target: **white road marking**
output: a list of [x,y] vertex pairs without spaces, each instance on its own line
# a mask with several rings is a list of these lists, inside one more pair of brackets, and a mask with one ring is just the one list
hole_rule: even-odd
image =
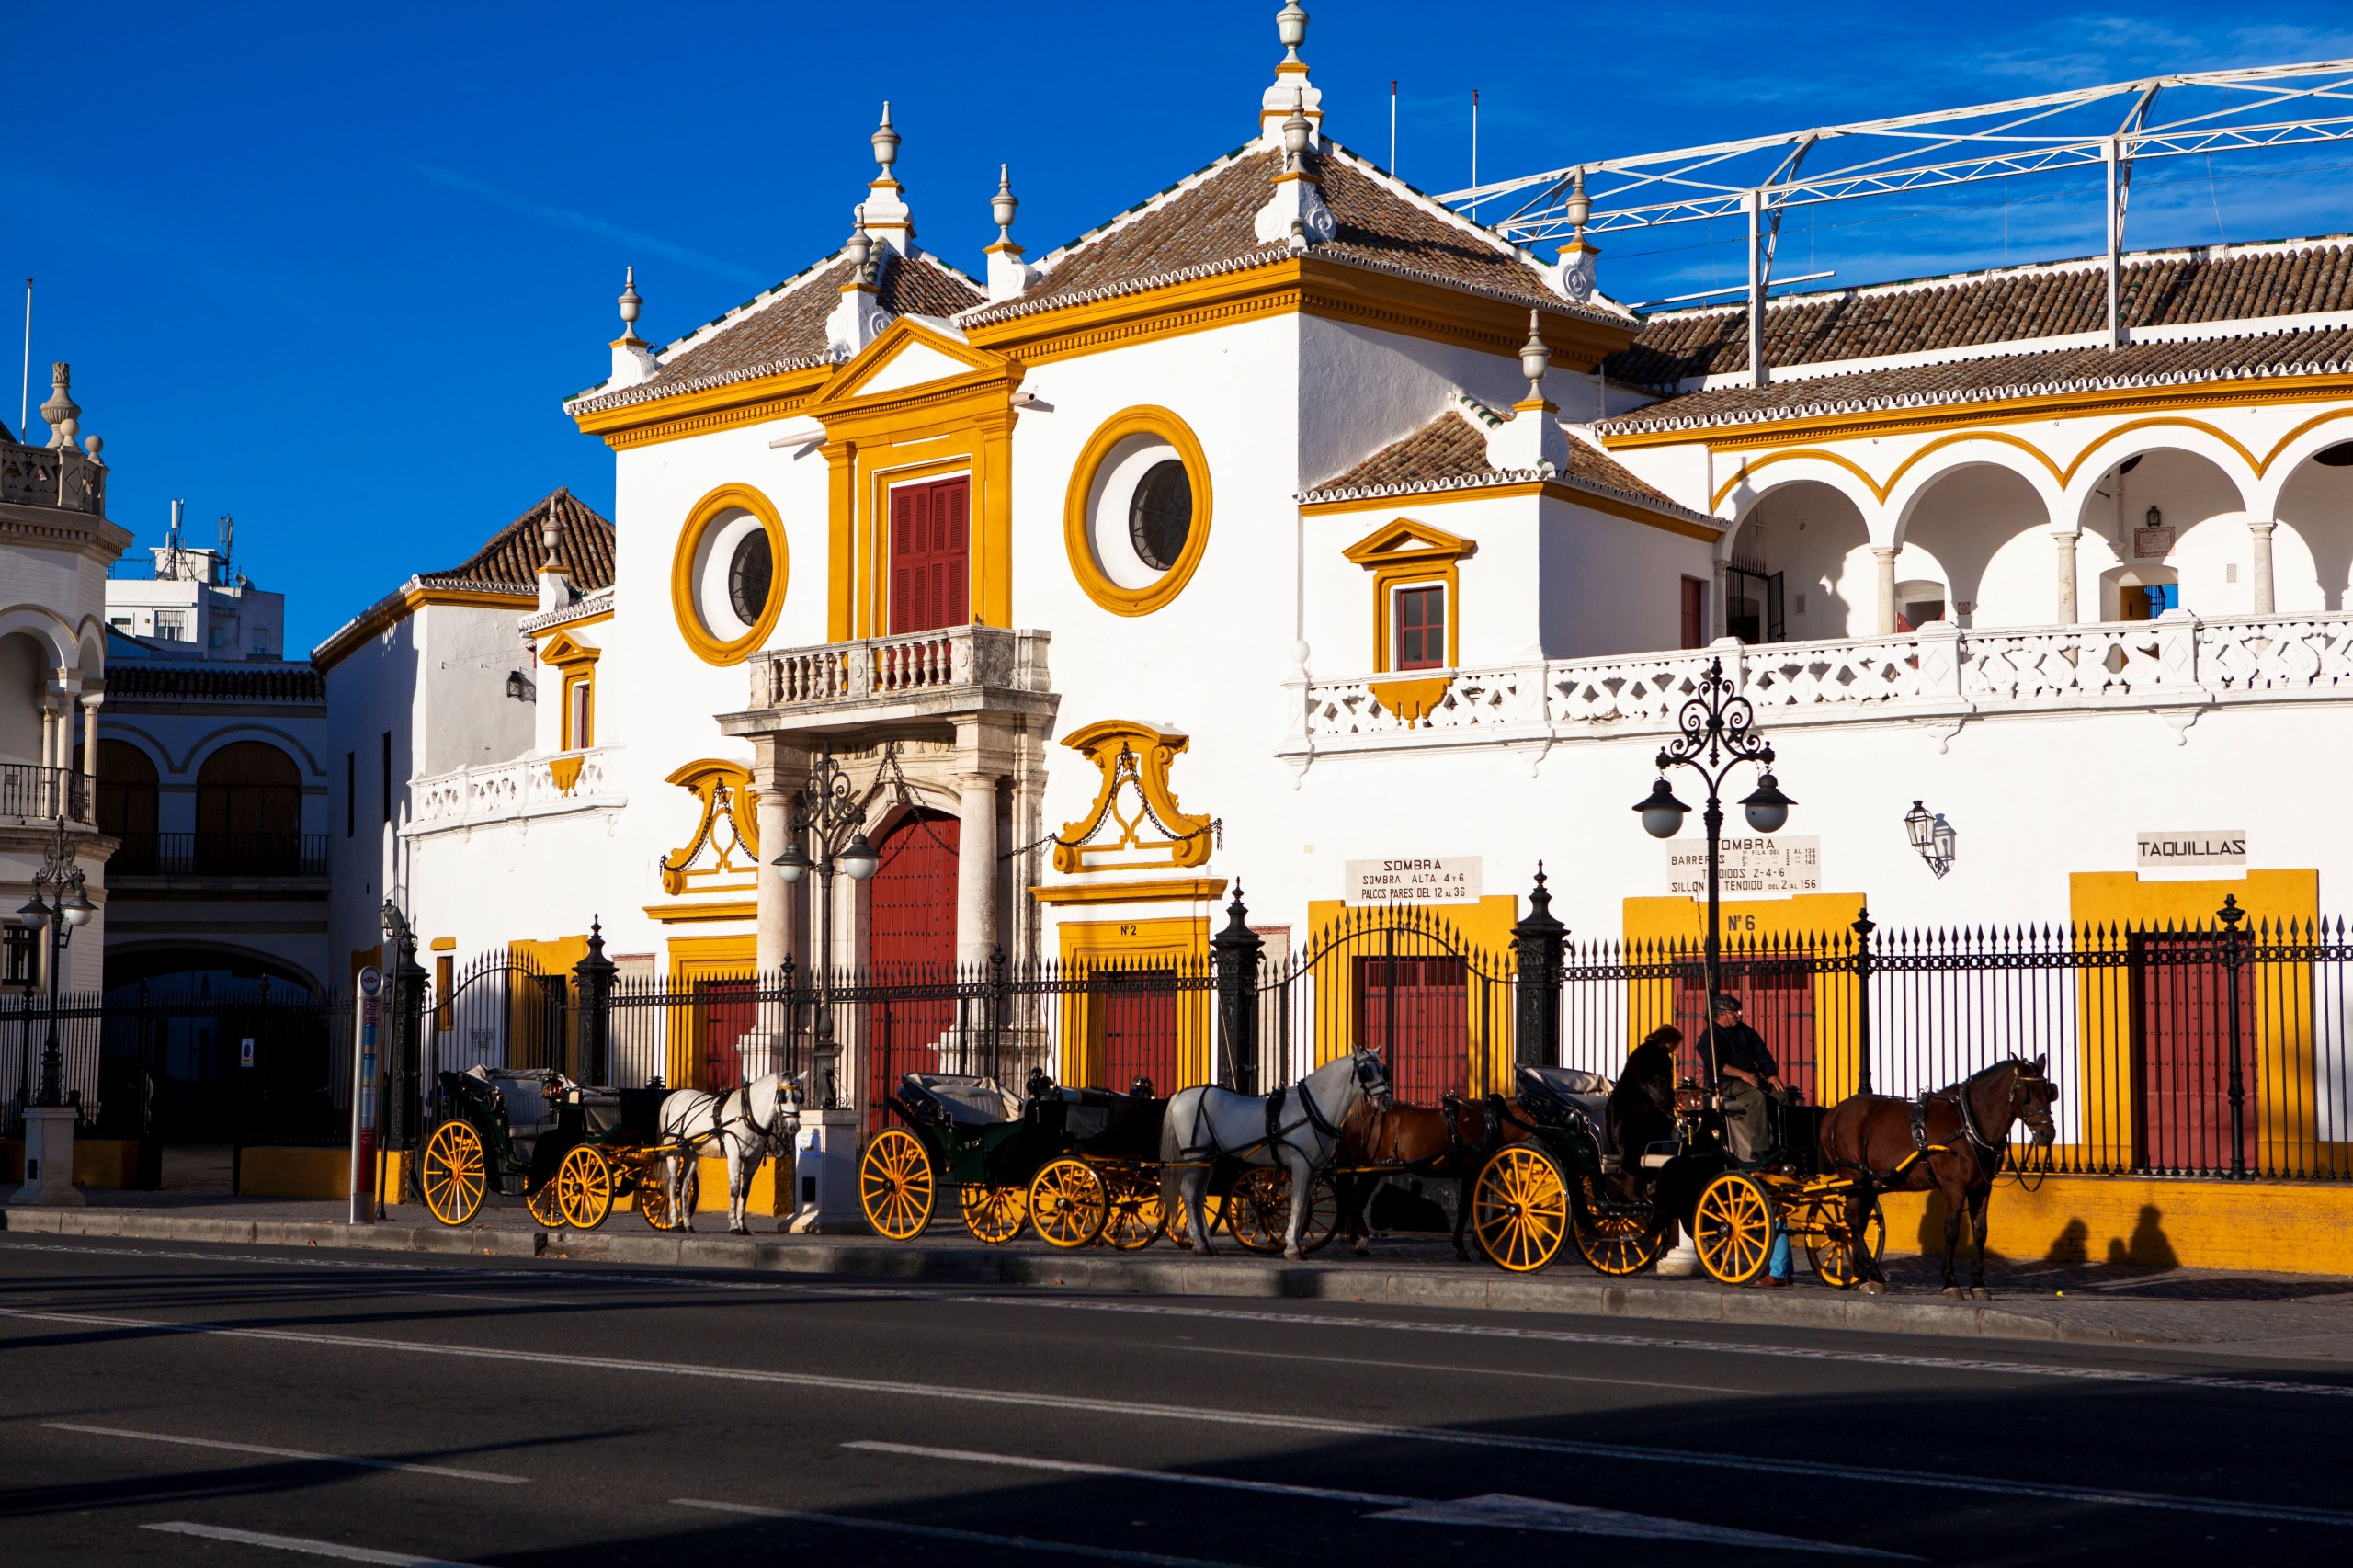
[[179,1521],[144,1525],[142,1528],[262,1548],[373,1564],[387,1568],[474,1568],[472,1564],[448,1560],[316,1540]]
[[711,1366],[211,1324],[0,1308],[0,1318],[319,1346],[345,1355],[358,1349],[524,1364],[541,1370],[565,1368],[894,1396],[932,1403],[944,1401],[1233,1426],[1297,1435],[1302,1433],[1576,1456],[1699,1469],[1791,1475],[1981,1494],[1987,1494],[2353,1528],[2353,1512],[1979,1476],[1957,1472],[1933,1472],[1446,1428],[1417,1427],[1280,1412],[1252,1412],[755,1369]]
[[1500,1527],[1800,1551],[1825,1554],[1919,1560],[1906,1554],[1554,1502],[1497,1494],[1449,1502],[1208,1475],[870,1441],[845,1442],[847,1449],[1006,1468],[1031,1470],[1108,1479],[1125,1479],[1369,1505],[1384,1510],[1369,1517]]
[[505,1484],[523,1484],[527,1478],[516,1475],[360,1457],[337,1455],[251,1444],[66,1422],[45,1422],[44,1427],[72,1432],[292,1460],[415,1473],[451,1479]]
[[[1539,1372],[1512,1368],[1485,1368],[1394,1361],[1384,1358],[1378,1364],[1383,1369],[1405,1369],[1503,1377],[1518,1381],[1562,1381],[1690,1392],[1702,1392],[1756,1396],[1759,1391],[1734,1387],[1607,1377],[1594,1375]],[[1256,1358],[1335,1364],[1360,1367],[1367,1365],[1363,1358],[1322,1356],[1275,1351],[1263,1351],[1181,1344],[1164,1346],[1171,1350]]]
[[1153,1565],[1156,1568],[1233,1568],[1233,1565],[1200,1559],[985,1533],[960,1528],[782,1509],[730,1502],[679,1498],[672,1500],[674,1506],[767,1518],[815,1523],[835,1527],[1008,1548],[1024,1551]]

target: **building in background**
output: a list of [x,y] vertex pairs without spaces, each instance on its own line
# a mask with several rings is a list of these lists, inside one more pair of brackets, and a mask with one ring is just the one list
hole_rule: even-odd
[[148,562],[118,562],[106,585],[106,615],[108,627],[119,634],[159,645],[159,656],[219,663],[275,661],[282,657],[284,596],[262,590],[230,567],[231,519],[224,517],[219,550],[181,545],[181,503],[176,501],[167,543],[150,548]]

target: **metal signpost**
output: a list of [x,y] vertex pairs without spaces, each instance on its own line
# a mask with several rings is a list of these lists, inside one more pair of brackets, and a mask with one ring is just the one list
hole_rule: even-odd
[[352,1103],[353,1111],[350,1153],[348,1223],[373,1223],[377,1219],[374,1171],[376,1146],[376,1108],[378,1094],[378,1040],[382,974],[375,965],[362,968],[358,978],[360,999],[358,1011]]

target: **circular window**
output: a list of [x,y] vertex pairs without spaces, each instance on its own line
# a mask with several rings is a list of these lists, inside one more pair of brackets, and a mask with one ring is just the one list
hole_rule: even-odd
[[1148,567],[1162,574],[1172,569],[1179,560],[1192,523],[1192,492],[1182,460],[1164,458],[1147,470],[1136,485],[1129,508],[1129,535],[1137,557]]
[[698,656],[713,665],[737,664],[766,642],[777,620],[786,586],[788,560],[780,517],[767,497],[750,486],[730,484],[712,491],[693,507],[679,533],[672,574],[674,612],[683,639]]
[[1093,601],[1116,614],[1149,614],[1174,600],[1189,580],[1206,547],[1212,515],[1208,470],[1199,444],[1185,423],[1165,408],[1136,407],[1112,417],[1088,440],[1072,476],[1066,505],[1066,543],[1075,578]]
[[728,571],[729,605],[738,620],[747,626],[757,624],[768,603],[773,570],[773,554],[765,529],[745,532],[735,544]]

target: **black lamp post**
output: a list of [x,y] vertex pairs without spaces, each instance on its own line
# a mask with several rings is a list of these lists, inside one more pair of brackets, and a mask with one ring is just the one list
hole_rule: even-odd
[[[859,883],[874,876],[880,858],[862,831],[865,809],[856,799],[848,773],[827,752],[820,758],[794,800],[789,826],[790,843],[773,863],[788,884],[797,883],[813,868],[819,877],[819,1006],[814,1026],[813,1062],[824,1109],[837,1106],[835,1074],[838,1055],[831,1004],[833,910],[831,887],[837,869]],[[818,851],[813,859],[801,846],[806,835]]]
[[1756,789],[1742,801],[1749,826],[1759,834],[1772,834],[1784,825],[1793,801],[1781,792],[1771,771],[1774,750],[1756,731],[1753,708],[1724,676],[1720,658],[1711,661],[1696,695],[1683,706],[1677,722],[1681,733],[1657,754],[1659,776],[1648,796],[1634,806],[1647,833],[1663,840],[1676,835],[1689,808],[1675,796],[1665,774],[1673,766],[1690,767],[1709,786],[1703,817],[1707,836],[1707,920],[1704,954],[1707,1017],[1712,1055],[1714,999],[1721,992],[1720,915],[1721,788],[1736,766],[1752,762],[1763,769]]
[[46,1039],[37,1105],[61,1108],[64,1103],[61,1043],[58,1027],[59,994],[62,961],[74,930],[87,922],[97,910],[85,892],[85,875],[76,865],[74,848],[61,818],[57,824],[56,840],[32,881],[33,895],[17,914],[26,927],[37,933],[45,926],[49,932],[48,1011]]
[[19,1106],[31,1103],[31,1059],[30,1051],[31,1005],[36,978],[36,931],[31,926],[17,924],[0,928],[0,983],[21,987],[20,1018],[21,1028],[20,1071],[17,1098]]

